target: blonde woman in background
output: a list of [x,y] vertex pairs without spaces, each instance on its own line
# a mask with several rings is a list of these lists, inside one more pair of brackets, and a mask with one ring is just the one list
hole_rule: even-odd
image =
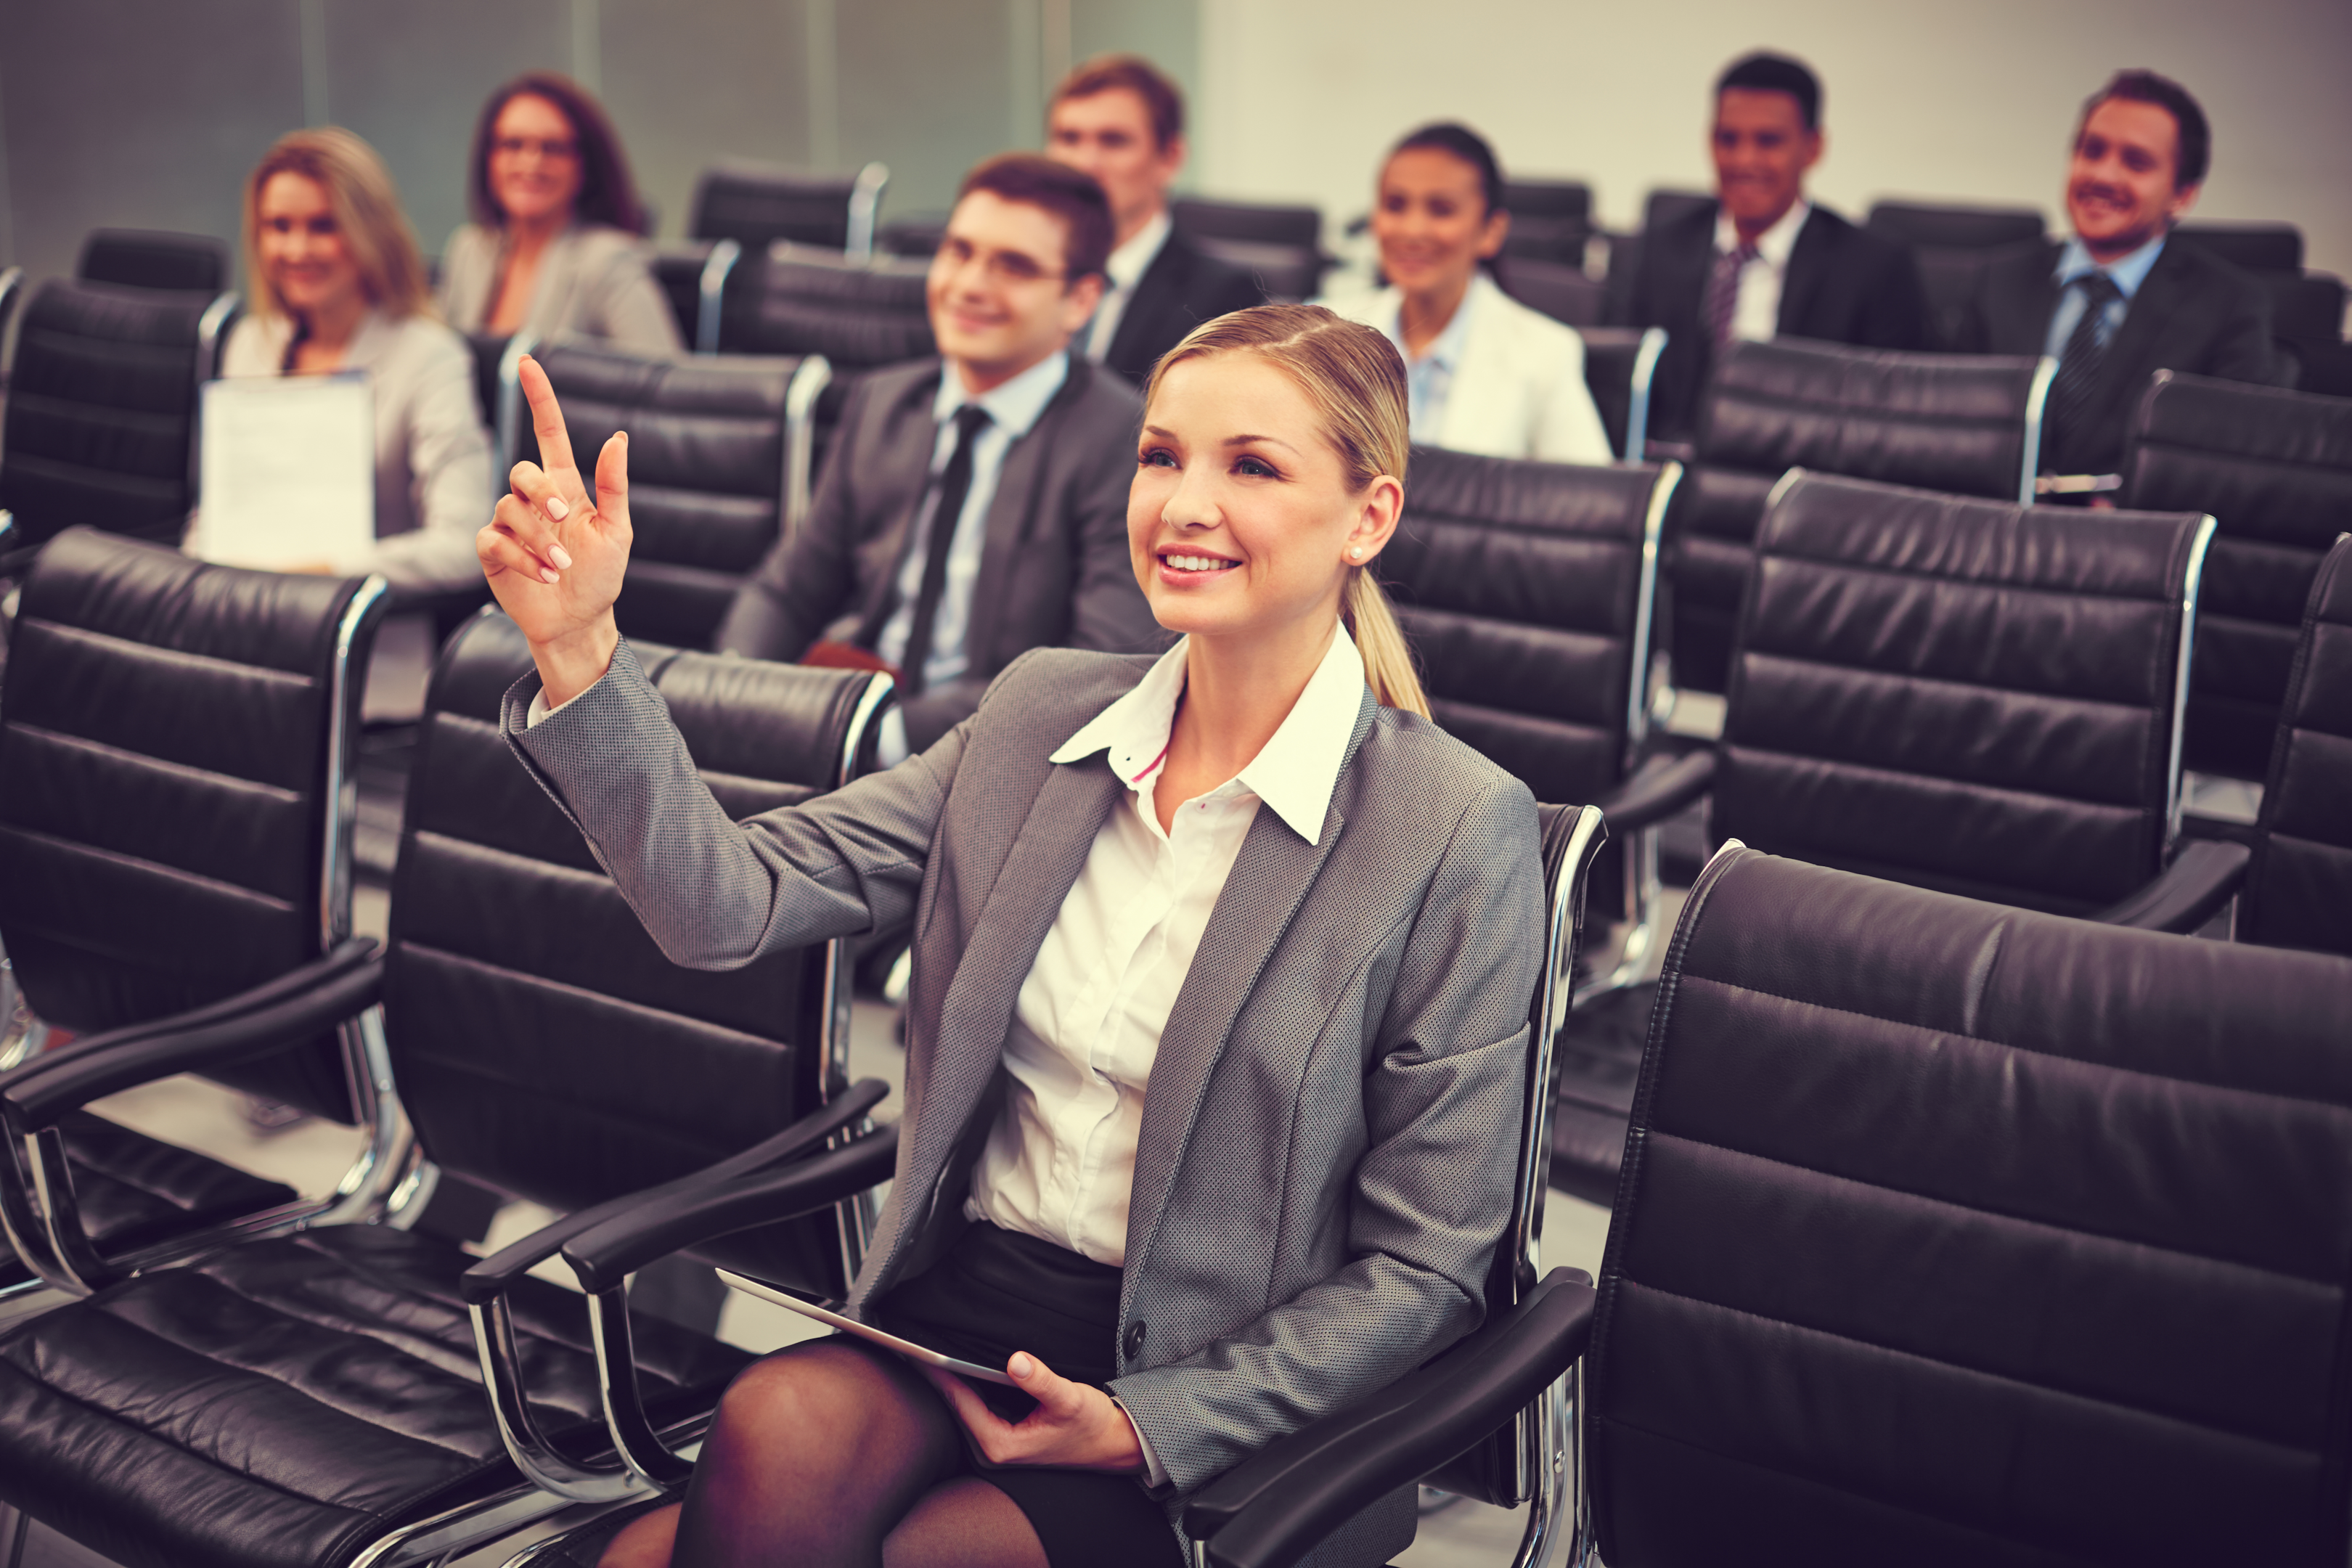
[[363,371],[370,382],[375,430],[374,545],[308,563],[309,569],[341,573],[381,572],[398,588],[467,587],[479,574],[473,545],[492,483],[490,446],[478,417],[470,352],[462,338],[437,319],[427,297],[424,266],[390,174],[373,148],[349,131],[328,126],[290,132],[272,146],[247,181],[243,227],[249,309],[232,331],[223,353],[223,376],[250,377]]
[[453,232],[443,256],[438,300],[448,321],[461,332],[505,335],[526,330],[542,342],[565,334],[596,339],[633,353],[652,357],[677,357],[686,352],[671,308],[651,274],[641,238],[645,217],[618,136],[599,103],[577,84],[554,72],[529,72],[504,84],[487,101],[478,125],[469,163],[468,205],[474,220]]

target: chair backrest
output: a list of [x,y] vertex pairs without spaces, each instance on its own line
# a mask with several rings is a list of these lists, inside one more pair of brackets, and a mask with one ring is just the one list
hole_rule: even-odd
[[1676,684],[1721,690],[1731,626],[1752,558],[1756,528],[1771,488],[1791,466],[1962,495],[2028,500],[2038,463],[2041,410],[2055,364],[2040,359],[1893,353],[1799,341],[1736,343],[1714,366],[1698,426],[1696,468],[1674,519],[1675,656]]
[[2021,507],[1801,473],[1785,485],[1767,515],[1736,645],[1711,819],[1714,838],[1978,898],[2064,914],[2086,914],[2125,898],[2158,874],[2178,826],[2179,727],[2200,569],[2214,525],[2203,516]]
[[1522,252],[1512,252],[1497,273],[1497,279],[1511,297],[1564,324],[1581,329],[1600,326],[1606,311],[1605,286],[1586,275],[1580,266]]
[[[1511,219],[1503,254],[1515,259],[1525,258],[1555,263],[1582,272],[1587,247],[1598,229],[1591,216],[1591,187],[1581,181],[1506,180],[1503,203]],[[1601,318],[1597,314],[1570,321],[1575,325],[1597,324]],[[1548,306],[1529,300],[1535,307],[1554,314]]]
[[861,262],[797,245],[779,244],[738,266],[722,327],[720,347],[730,353],[823,354],[837,372],[853,372],[929,355],[936,352],[926,303],[928,263],[893,257]]
[[1871,206],[1864,223],[1869,231],[1906,245],[1944,249],[1989,249],[2042,238],[2047,222],[2039,209],[1983,207],[1975,205],[1879,202]]
[[[52,539],[26,579],[0,696],[0,933],[26,999],[47,1023],[89,1033],[163,1017],[229,996],[313,960],[350,932],[350,875],[359,695],[386,593],[382,580],[279,574],[205,564],[168,550],[78,528]],[[324,1040],[217,1076],[339,1121],[352,1118],[341,1049]]]
[[689,232],[695,239],[733,239],[753,253],[778,240],[834,248],[862,258],[872,252],[876,216],[890,174],[886,165],[872,162],[852,174],[825,174],[746,160],[725,160],[706,170],[696,185]]
[[1274,246],[1315,247],[1320,245],[1321,218],[1319,209],[1308,205],[1211,200],[1187,196],[1171,203],[1171,221],[1176,229],[1193,239],[1224,239]]
[[1504,204],[1516,222],[1521,217],[1589,219],[1591,213],[1591,190],[1589,183],[1579,181],[1524,179],[1507,179],[1504,183]]
[[[395,1080],[426,1152],[439,1164],[564,1212],[678,1177],[772,1134],[845,1086],[846,959],[838,943],[786,951],[724,973],[679,969],[662,956],[572,826],[509,752],[499,725],[502,694],[531,664],[520,631],[489,610],[454,636],[436,667],[409,792],[393,893],[385,1004]],[[819,669],[636,646],[711,792],[736,819],[819,795],[845,782],[889,683],[869,672]],[[846,1285],[831,1222],[790,1227],[727,1255],[833,1297]]]
[[219,293],[227,280],[226,248],[212,237],[159,231],[99,229],[87,237],[75,274],[81,280],[153,289]]
[[2306,272],[2297,275],[2270,274],[2262,276],[2271,298],[2273,335],[2292,343],[2338,343],[2342,342],[2347,295],[2345,281],[2332,273]]
[[1624,462],[1641,462],[1645,456],[1649,405],[1656,366],[1669,340],[1664,328],[1612,328],[1587,326],[1579,328],[1584,349],[1584,379],[1613,448]]
[[1600,468],[1489,458],[1434,448],[1412,451],[1404,521],[1382,556],[1381,571],[1422,668],[1435,719],[1454,734],[1520,778],[1539,799],[1592,799],[1621,779],[1646,730],[1645,693],[1660,531],[1680,471],[1676,466]]
[[[808,494],[814,408],[830,372],[822,356],[646,359],[588,344],[559,344],[536,354],[562,404],[575,453],[586,466],[616,429],[630,432],[630,509],[634,537],[628,574],[614,610],[625,635],[685,647],[707,647],[740,586],[796,517]],[[536,442],[526,423],[520,430],[525,457],[535,457]]]
[[1649,193],[1644,201],[1643,227],[1645,231],[1654,229],[1696,209],[1714,205],[1717,199],[1713,193],[1671,188],[1658,188]]
[[[500,371],[513,335],[481,332],[467,334],[467,342],[472,360],[474,388],[480,422],[487,430],[500,432]],[[504,488],[503,471],[494,482],[502,494]],[[502,441],[499,450],[503,453],[506,446]]]
[[949,214],[933,212],[897,217],[880,226],[877,237],[877,248],[882,254],[928,262],[936,253],[943,240]]
[[2352,963],[2027,914],[1736,849],[1722,854],[1693,887],[1659,986],[1602,1269],[1585,1380],[1584,1452],[1599,1549],[1612,1568],[1664,1568],[1794,1560],[1825,1568],[1904,1563],[2340,1564],[2346,1560],[2352,1431],[2343,1365],[2352,1258]]
[[177,542],[194,500],[194,432],[199,384],[215,374],[220,342],[237,302],[236,295],[170,291],[51,279],[28,302],[18,334],[0,445],[0,505],[14,511],[20,540],[35,544],[73,525],[86,525],[136,537]]
[[2297,273],[2303,268],[2304,238],[2298,226],[2280,222],[2193,222],[2174,226],[2169,237],[2252,273]]
[[2315,571],[2338,532],[2352,525],[2352,402],[2159,371],[2132,417],[2123,464],[2122,504],[2139,510],[2209,511],[2219,522],[2203,605],[2208,616],[2199,637],[2185,746],[2188,767],[2252,780],[2266,773],[2293,654]]
[[2352,533],[2337,540],[2314,579],[2264,790],[2257,834],[2237,928],[2241,940],[2352,955]]

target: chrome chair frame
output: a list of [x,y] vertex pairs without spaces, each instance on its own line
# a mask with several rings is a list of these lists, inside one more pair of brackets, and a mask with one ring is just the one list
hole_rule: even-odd
[[719,353],[726,287],[743,253],[740,243],[730,237],[715,240],[698,278],[695,353],[707,355]]
[[780,539],[788,543],[795,537],[812,505],[814,484],[813,462],[815,412],[821,396],[834,378],[830,362],[820,353],[805,356],[788,386],[785,405],[784,464],[780,521]]
[[877,161],[866,163],[855,178],[849,199],[844,249],[846,256],[860,260],[872,258],[879,206],[891,174],[887,166]]
[[2019,490],[2019,505],[2032,505],[2036,497],[2042,432],[2048,395],[2058,369],[2057,358],[2046,354],[2041,357],[2028,392]]

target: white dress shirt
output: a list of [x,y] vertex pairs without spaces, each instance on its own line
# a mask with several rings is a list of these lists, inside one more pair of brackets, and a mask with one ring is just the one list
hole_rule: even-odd
[[1041,1238],[1107,1265],[1123,1266],[1129,1197],[1145,1095],[1160,1038],[1219,896],[1262,803],[1308,843],[1318,839],[1366,685],[1361,658],[1343,626],[1288,715],[1260,753],[1232,780],[1181,807],[1169,832],[1160,829],[1154,798],[1185,679],[1188,641],[1179,641],[1138,684],[1051,754],[1055,764],[1075,763],[1102,751],[1130,793],[1104,822],[1022,988],[1003,1052],[1011,1089],[974,1172],[967,1215]]
[[2106,302],[2095,332],[2103,349],[2122,323],[2136,295],[2163,251],[2168,230],[2116,261],[2103,268],[2096,264],[2079,237],[2071,238],[2063,249],[2053,274],[2061,290],[2046,336],[2044,353],[2053,359],[2062,359],[2085,308],[2084,293],[2070,285],[2095,271],[2104,271],[2117,289],[2118,297]]
[[[1810,203],[1801,198],[1780,220],[1755,239],[1759,258],[1743,266],[1732,321],[1732,337],[1744,341],[1769,342],[1774,339],[1789,260],[1801,232],[1812,209]],[[1722,256],[1737,250],[1740,242],[1730,215],[1719,210],[1715,237],[1716,255]]]
[[1087,359],[1101,363],[1111,346],[1126,309],[1143,276],[1160,254],[1173,226],[1165,207],[1127,241],[1114,248],[1106,263],[1107,287],[1089,326],[1086,350]]

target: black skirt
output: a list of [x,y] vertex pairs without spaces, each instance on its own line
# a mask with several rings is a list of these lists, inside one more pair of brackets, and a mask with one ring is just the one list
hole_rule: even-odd
[[[896,1287],[872,1307],[874,1321],[892,1332],[976,1363],[1001,1368],[1014,1351],[1027,1351],[1066,1379],[1101,1386],[1114,1376],[1121,1271],[1037,1238],[975,1221],[929,1270]],[[1087,1568],[1112,1563],[1123,1568],[1181,1568],[1184,1559],[1165,1513],[1133,1478],[1094,1471],[1030,1467],[980,1467],[973,1471],[1005,1493],[1030,1521],[1053,1568]],[[970,1385],[1000,1416],[1016,1423],[1035,1406],[1031,1398],[1006,1385],[976,1382]]]

